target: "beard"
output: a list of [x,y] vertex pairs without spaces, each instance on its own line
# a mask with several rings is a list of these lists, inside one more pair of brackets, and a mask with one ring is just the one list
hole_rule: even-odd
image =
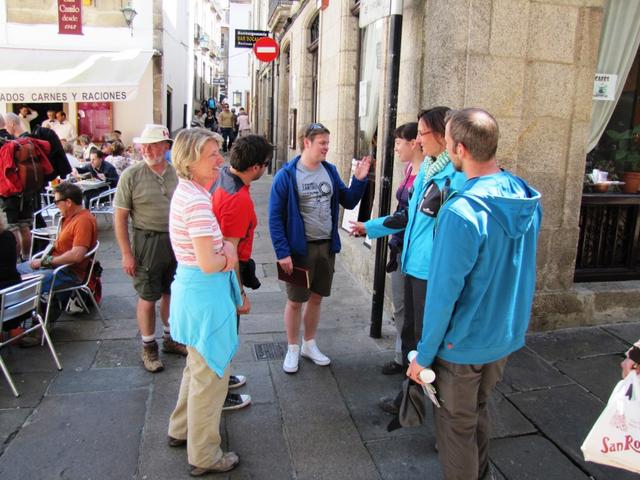
[[162,157],[152,158],[148,157],[144,157],[144,161],[146,162],[148,166],[153,167],[151,166],[156,166],[160,164],[164,161],[164,158]]

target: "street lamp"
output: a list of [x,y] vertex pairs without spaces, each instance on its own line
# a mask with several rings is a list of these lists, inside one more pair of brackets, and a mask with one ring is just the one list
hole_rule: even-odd
[[127,6],[122,8],[121,11],[124,17],[126,23],[129,28],[130,28],[131,36],[133,36],[133,27],[132,25],[133,21],[137,14],[137,11],[132,7],[130,3]]

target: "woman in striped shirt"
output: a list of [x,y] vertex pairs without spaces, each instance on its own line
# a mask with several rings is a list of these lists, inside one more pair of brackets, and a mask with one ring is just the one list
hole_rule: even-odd
[[217,178],[224,161],[219,151],[222,138],[217,134],[201,128],[193,128],[179,133],[171,151],[179,182],[171,202],[169,231],[172,245],[178,264],[175,280],[172,285],[172,298],[169,319],[173,338],[187,346],[188,354],[177,403],[169,422],[169,445],[176,447],[186,444],[191,476],[198,476],[213,472],[221,472],[233,469],[240,461],[234,452],[222,452],[219,425],[224,400],[227,393],[230,362],[237,348],[236,306],[243,304],[234,269],[237,259],[235,248],[231,243],[224,241],[217,222],[211,210],[211,199],[207,189]]

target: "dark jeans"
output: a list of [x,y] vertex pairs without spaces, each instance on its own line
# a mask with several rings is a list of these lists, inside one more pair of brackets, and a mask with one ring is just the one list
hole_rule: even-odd
[[488,456],[490,432],[490,423],[488,403],[496,383],[501,380],[507,360],[505,357],[497,361],[485,364],[465,365],[448,362],[440,358],[436,358],[432,367],[436,375],[435,385],[441,400],[441,408],[434,408],[437,441],[440,460],[445,480],[457,480],[492,479]]
[[419,279],[410,275],[405,275],[404,306],[404,321],[401,333],[402,347],[402,359],[404,367],[408,367],[407,355],[411,350],[415,350],[422,336],[423,323],[427,286],[427,281]]
[[234,133],[233,128],[221,128],[221,134],[223,138],[223,151],[226,152],[231,149],[232,144],[234,140]]

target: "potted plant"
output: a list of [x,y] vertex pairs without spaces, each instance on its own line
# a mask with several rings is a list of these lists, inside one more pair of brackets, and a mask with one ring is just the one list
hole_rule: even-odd
[[612,139],[615,143],[614,160],[625,184],[621,187],[624,193],[637,193],[640,186],[640,124],[631,129],[623,132],[619,132],[615,130],[609,130],[606,132],[608,137]]

